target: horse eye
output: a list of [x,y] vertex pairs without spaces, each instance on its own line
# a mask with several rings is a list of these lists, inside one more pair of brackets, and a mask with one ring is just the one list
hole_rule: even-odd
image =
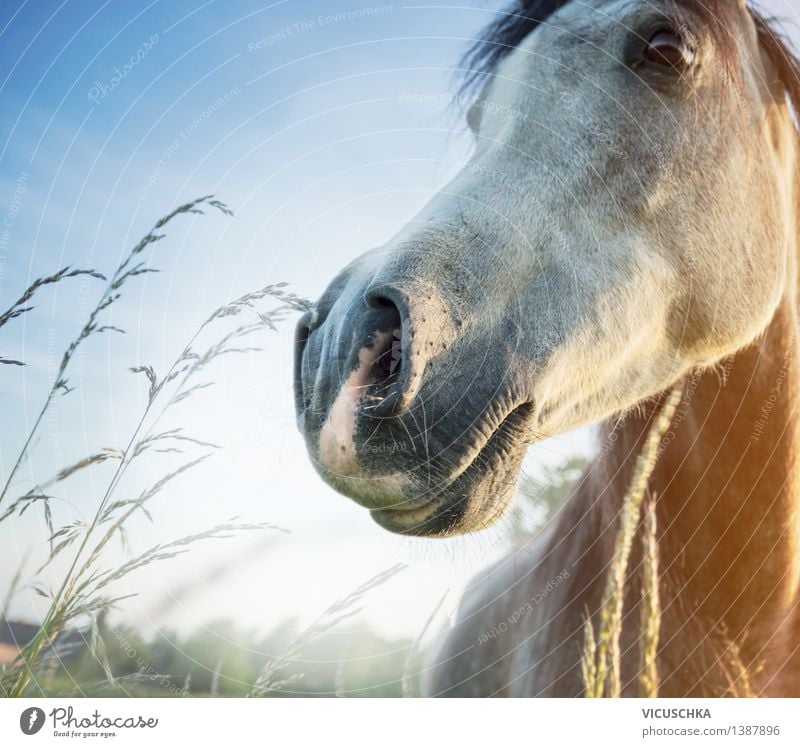
[[656,33],[650,40],[645,48],[644,55],[647,60],[659,65],[680,69],[689,67],[694,59],[694,51],[677,33],[671,30],[663,30]]

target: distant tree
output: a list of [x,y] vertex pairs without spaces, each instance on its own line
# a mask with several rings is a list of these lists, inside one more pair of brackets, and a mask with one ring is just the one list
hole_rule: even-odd
[[575,456],[554,467],[544,467],[540,477],[536,478],[527,475],[523,476],[519,488],[519,495],[511,514],[511,543],[516,547],[522,544],[550,521],[569,496],[573,487],[588,465],[588,460],[582,456]]

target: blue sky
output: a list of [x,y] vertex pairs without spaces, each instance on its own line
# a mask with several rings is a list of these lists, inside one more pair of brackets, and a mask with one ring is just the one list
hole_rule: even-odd
[[[213,215],[176,221],[153,255],[160,274],[143,276],[114,310],[111,321],[129,333],[93,341],[72,380],[76,388],[47,423],[19,483],[23,488],[99,447],[123,443],[144,400],[144,387],[126,368],[148,362],[163,372],[201,319],[216,306],[269,282],[288,281],[301,296],[316,297],[338,269],[367,249],[389,239],[454,172],[470,150],[459,108],[448,100],[456,86],[455,66],[468,41],[501,4],[489,2],[389,4],[347,0],[224,1],[135,3],[66,0],[59,2],[2,3],[0,11],[0,212],[10,232],[0,247],[0,308],[33,279],[66,264],[109,271],[159,216],[187,199],[213,192],[236,210],[235,219]],[[291,323],[260,341],[264,352],[225,361],[214,370],[215,385],[179,414],[181,426],[224,447],[214,458],[178,482],[155,510],[156,524],[136,523],[130,543],[137,548],[238,515],[245,521],[273,521],[292,532],[278,539],[246,537],[204,547],[135,581],[139,595],[125,615],[143,625],[191,627],[218,617],[234,617],[246,626],[269,626],[289,618],[310,620],[339,595],[397,561],[410,567],[367,604],[366,622],[387,633],[414,633],[445,590],[452,610],[461,584],[504,548],[504,528],[453,541],[425,542],[391,537],[374,526],[365,512],[332,492],[313,473],[294,425],[290,395]],[[5,479],[21,439],[41,403],[53,358],[76,334],[83,309],[100,293],[100,286],[72,281],[42,294],[37,310],[3,333],[0,355],[25,359],[27,368],[0,370],[0,475]],[[43,546],[41,518],[32,515],[12,528],[0,528],[0,589],[28,548]],[[104,487],[101,473],[63,487],[56,520],[90,514]],[[586,434],[557,439],[533,450],[527,470],[586,448]],[[124,488],[132,495],[175,464],[166,459],[143,467]],[[17,614],[35,617],[39,604],[31,594],[19,597]],[[763,4],[791,18],[788,0]],[[427,103],[409,103],[409,94],[433,94]]]

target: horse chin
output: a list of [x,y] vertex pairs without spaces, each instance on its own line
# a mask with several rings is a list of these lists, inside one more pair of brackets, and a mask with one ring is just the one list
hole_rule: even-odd
[[428,499],[419,498],[409,504],[371,510],[372,518],[383,528],[394,533],[417,536],[443,537],[474,532],[491,526],[506,512],[514,496],[522,462],[530,442],[526,435],[531,413],[530,405],[523,405],[512,411],[471,459],[451,480],[447,486]]

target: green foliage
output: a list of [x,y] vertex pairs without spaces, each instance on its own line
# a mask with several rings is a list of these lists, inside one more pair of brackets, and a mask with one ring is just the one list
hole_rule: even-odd
[[519,497],[512,510],[511,517],[512,542],[515,547],[524,543],[537,531],[552,519],[569,496],[573,488],[588,465],[588,460],[580,456],[575,456],[558,465],[543,468],[541,476],[536,478],[526,475],[522,478],[519,488]]
[[47,695],[89,695],[109,697],[245,697],[269,662],[280,661],[283,678],[291,681],[280,688],[262,693],[266,697],[284,696],[398,697],[402,695],[403,668],[411,643],[407,640],[388,641],[363,628],[328,632],[313,641],[291,660],[285,660],[286,652],[296,635],[293,631],[298,626],[288,621],[266,636],[241,633],[232,622],[221,621],[184,636],[166,633],[146,641],[135,629],[99,627],[106,649],[107,663],[114,674],[115,684],[109,683],[102,664],[93,656],[87,638],[70,657],[60,661],[41,682]]

